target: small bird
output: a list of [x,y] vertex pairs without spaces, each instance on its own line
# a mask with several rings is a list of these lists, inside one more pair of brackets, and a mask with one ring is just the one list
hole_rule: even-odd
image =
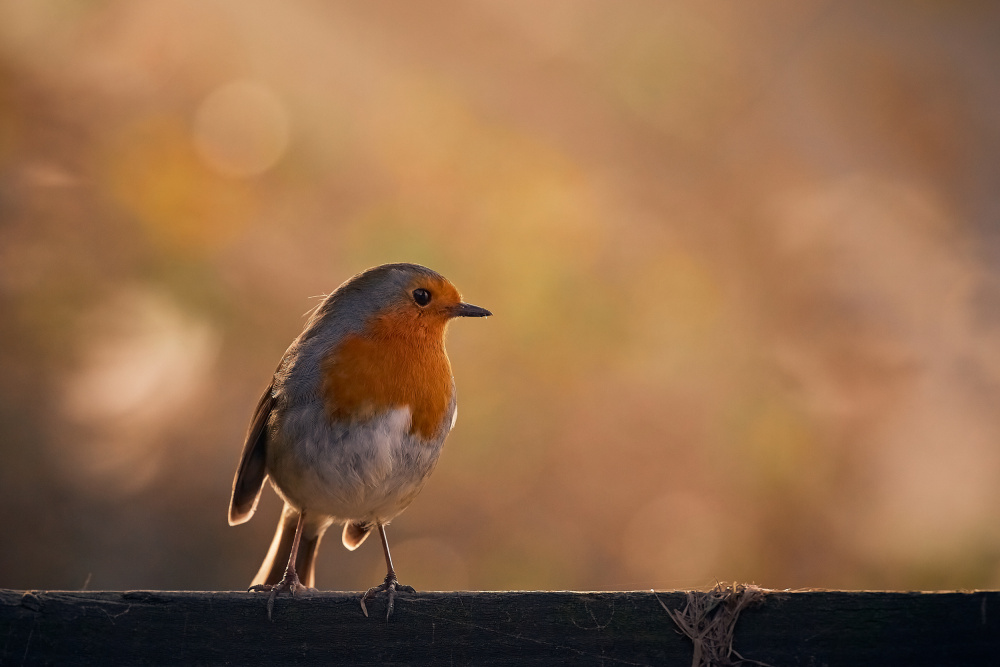
[[332,524],[343,524],[342,542],[349,551],[358,548],[374,528],[379,532],[387,568],[385,580],[365,593],[360,604],[367,617],[366,601],[383,592],[387,595],[387,620],[392,613],[397,592],[415,592],[397,581],[384,527],[413,501],[436,466],[445,440],[457,417],[456,390],[443,338],[451,318],[491,316],[490,310],[462,302],[458,290],[443,276],[421,265],[398,263],[374,267],[347,280],[314,310],[304,329],[286,351],[254,411],[235,477],[229,515],[230,526],[246,522],[253,514],[267,477],[285,504],[271,546],[249,590],[269,592],[268,615],[272,613],[275,596],[312,589],[315,579],[315,558],[323,535]]

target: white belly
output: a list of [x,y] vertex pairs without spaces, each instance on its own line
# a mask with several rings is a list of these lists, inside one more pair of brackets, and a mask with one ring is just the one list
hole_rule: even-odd
[[397,408],[364,422],[347,425],[331,425],[317,403],[286,411],[271,432],[272,436],[268,443],[267,468],[273,483],[281,496],[296,508],[332,517],[335,522],[387,522],[404,510],[417,494],[436,465],[444,440],[443,436],[434,442],[426,442],[410,434],[411,416],[409,407]]

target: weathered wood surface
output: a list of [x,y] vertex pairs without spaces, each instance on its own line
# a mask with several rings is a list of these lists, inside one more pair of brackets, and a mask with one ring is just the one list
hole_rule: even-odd
[[[276,600],[273,622],[266,617],[266,595],[237,592],[108,592],[18,591],[0,589],[0,665],[129,664],[459,664],[690,665],[693,651],[691,641],[679,633],[663,605],[672,610],[684,608],[684,592],[577,593],[573,592],[432,592],[400,596],[392,619],[386,623],[382,599],[369,603],[370,619],[361,614],[357,593],[325,593]],[[760,604],[743,611],[736,625],[734,647],[745,659],[773,665],[1000,665],[1000,592],[940,593],[854,592],[823,591],[789,592],[768,591]]]

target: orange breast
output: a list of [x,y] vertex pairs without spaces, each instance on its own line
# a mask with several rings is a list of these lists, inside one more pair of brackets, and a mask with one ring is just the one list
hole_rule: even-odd
[[410,407],[412,419],[410,432],[428,440],[436,435],[446,414],[451,399],[452,385],[451,367],[444,348],[444,322],[422,322],[418,325],[402,313],[395,315],[390,313],[376,319],[364,334],[348,337],[329,354],[323,365],[323,391],[329,415],[332,419],[349,421],[365,419],[385,410],[405,406]]

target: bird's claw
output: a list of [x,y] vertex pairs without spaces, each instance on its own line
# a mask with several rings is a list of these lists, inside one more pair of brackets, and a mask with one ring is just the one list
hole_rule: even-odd
[[281,593],[286,592],[293,597],[296,593],[311,592],[315,592],[316,588],[311,588],[306,586],[301,583],[296,573],[292,573],[286,572],[282,580],[275,584],[258,584],[250,587],[247,592],[270,592],[267,603],[268,619],[273,620],[272,615],[275,599]]
[[367,600],[373,599],[380,593],[385,592],[387,595],[387,609],[386,620],[388,621],[394,609],[394,601],[397,593],[416,593],[415,589],[411,586],[399,584],[395,574],[390,572],[386,577],[383,583],[377,586],[371,588],[361,597],[360,604],[363,612],[368,618],[368,611],[365,602]]

